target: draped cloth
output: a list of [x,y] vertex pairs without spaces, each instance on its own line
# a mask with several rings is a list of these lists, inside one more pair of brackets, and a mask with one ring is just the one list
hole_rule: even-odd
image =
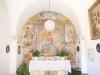
[[[45,75],[45,70],[46,72],[49,71],[56,71],[57,73],[57,75],[66,75],[64,74],[70,72],[71,74],[71,66],[69,60],[59,60],[53,61],[49,60],[45,61],[40,60],[42,61],[30,61],[29,65],[29,69],[30,75],[34,75],[32,74],[39,75]],[[49,75],[50,75],[54,72],[48,72]],[[55,74],[56,74],[56,73],[55,72]]]

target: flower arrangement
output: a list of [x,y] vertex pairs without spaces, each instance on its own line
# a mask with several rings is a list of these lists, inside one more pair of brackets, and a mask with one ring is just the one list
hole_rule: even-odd
[[65,50],[63,48],[62,50],[58,52],[58,56],[65,57],[63,56],[68,56],[69,53]]
[[39,57],[40,55],[40,51],[38,50],[34,51],[33,52],[33,56]]

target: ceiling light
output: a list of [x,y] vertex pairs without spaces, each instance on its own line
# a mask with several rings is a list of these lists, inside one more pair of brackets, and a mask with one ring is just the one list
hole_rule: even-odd
[[46,30],[50,31],[54,29],[55,27],[55,22],[54,21],[50,19],[50,12],[51,14],[50,9],[50,0],[49,1],[49,17],[47,21],[45,21],[44,25]]
[[52,20],[47,20],[44,25],[45,25],[45,29],[49,31],[53,30],[55,27],[55,22]]

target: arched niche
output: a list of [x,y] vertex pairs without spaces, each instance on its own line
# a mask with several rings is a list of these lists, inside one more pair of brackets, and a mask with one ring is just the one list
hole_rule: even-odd
[[[22,29],[24,24],[26,23],[29,18],[30,20],[30,17],[42,11],[48,11],[48,1],[47,0],[39,1],[41,0],[36,0],[34,1],[25,7],[21,13],[20,13],[17,24],[16,33],[17,36],[20,36],[20,33]],[[56,2],[55,0],[51,0],[51,11],[53,11],[58,12],[62,14],[66,17],[67,17],[72,21],[75,28],[79,36],[80,36],[81,32],[80,25],[79,27],[80,24],[76,15],[72,8],[71,8],[67,5],[63,2],[65,1],[61,1],[59,0]],[[44,4],[41,4],[42,1]]]
[[76,30],[71,20],[68,18],[57,12],[51,11],[50,14],[51,19],[55,22],[55,29],[54,29],[50,31],[46,30],[44,26],[45,21],[48,19],[49,12],[47,11],[44,11],[40,12],[31,17],[26,23],[27,24],[24,24],[20,34],[20,44],[22,47],[22,51],[23,53],[31,50],[34,51],[38,50],[40,52],[41,56],[57,56],[57,52],[59,52],[63,50],[64,50],[70,54],[68,55],[70,60],[71,60],[71,63],[73,66],[78,66],[74,64],[76,64],[76,57],[75,59],[76,54],[79,50],[80,40],[79,42],[78,33],[77,34]]
[[[37,44],[41,42],[42,40],[47,41],[43,39],[47,39],[46,38],[51,36],[48,35],[54,35],[51,37],[56,37],[52,39],[55,40],[56,40],[56,42],[53,43],[56,43],[57,41],[57,39],[57,35],[59,39],[59,37],[63,37],[58,40],[62,39],[61,44],[63,44],[63,42],[67,42],[67,40],[71,40],[72,37],[72,41],[75,37],[75,40],[78,39],[78,35],[75,29],[75,28],[70,20],[66,17],[65,17],[62,15],[56,12],[50,12],[50,15],[51,19],[55,22],[55,26],[56,25],[54,30],[50,31],[46,30],[44,26],[45,22],[48,18],[49,16],[49,12],[44,11],[42,12],[41,12],[35,15],[29,19],[23,27],[21,32],[20,35],[19,39],[20,37],[22,41],[26,40],[27,42],[25,43],[21,42],[23,48],[25,48],[25,45],[28,49],[28,46],[31,50],[33,47],[32,47],[34,43],[36,46],[36,42]],[[30,41],[29,39],[30,42],[28,42],[28,40],[29,37],[31,38],[31,37],[33,38],[35,38]],[[35,47],[34,45],[35,49],[40,49],[42,48],[37,46]],[[47,37],[45,37],[46,35],[47,34]],[[27,38],[27,39],[25,38],[26,36]],[[34,40],[36,41],[34,42],[33,42]],[[47,33],[45,33],[46,31]],[[28,35],[30,36],[28,37]],[[48,38],[47,40],[49,40]],[[38,38],[39,37],[41,38]]]
[[[48,11],[47,4],[46,5],[45,0],[43,1],[44,5],[42,4],[41,3],[39,0],[37,0],[35,1],[26,7],[25,7],[23,11],[20,15],[18,20],[18,24],[16,29],[16,33],[18,41],[19,41],[20,37],[22,37],[22,35],[21,34],[23,29],[26,24],[28,24],[28,21],[31,19],[29,18],[37,14],[38,13],[40,13],[42,11]],[[68,23],[68,24],[73,26],[75,30],[78,37],[79,37],[81,33],[81,28],[80,30],[78,19],[73,10],[74,9],[72,9],[64,3],[63,4],[63,0],[62,2],[57,1],[57,3],[53,2],[55,3],[52,2],[51,7],[52,5],[52,11],[56,12],[60,12],[58,13],[63,14],[64,17],[68,19],[70,23]],[[80,62],[80,59],[73,56],[76,54],[77,54],[76,51],[77,48],[79,52],[79,49],[81,48],[77,47],[77,45],[72,48],[75,48],[75,50],[71,49],[73,52],[73,54],[69,56],[71,56],[75,57],[70,59],[74,59],[72,61],[72,65],[77,66],[76,60],[78,62],[79,62],[79,65],[80,63],[79,60]],[[80,41],[77,42],[79,43]],[[55,0],[51,0],[53,1]],[[80,39],[76,39],[78,40]],[[53,7],[54,6],[56,7]]]

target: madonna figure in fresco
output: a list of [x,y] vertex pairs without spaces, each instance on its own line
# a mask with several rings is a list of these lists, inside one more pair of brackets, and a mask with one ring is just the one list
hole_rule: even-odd
[[53,56],[57,54],[57,47],[54,43],[53,41],[52,34],[50,33],[48,33],[47,37],[46,35],[46,40],[44,44],[42,45],[43,53],[44,56]]

